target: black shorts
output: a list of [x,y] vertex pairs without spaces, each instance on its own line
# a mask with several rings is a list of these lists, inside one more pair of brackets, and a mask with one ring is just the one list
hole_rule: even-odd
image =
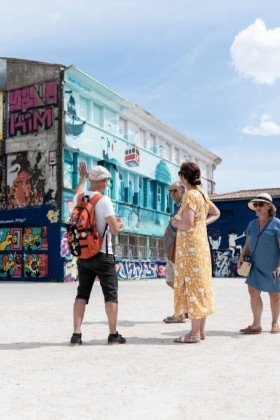
[[93,285],[97,275],[99,277],[104,297],[105,302],[118,302],[118,281],[115,268],[115,257],[111,254],[105,255],[107,254],[99,252],[96,256],[89,259],[78,259],[77,265],[78,267],[79,285],[77,289],[77,294],[76,298],[83,299],[88,303]]

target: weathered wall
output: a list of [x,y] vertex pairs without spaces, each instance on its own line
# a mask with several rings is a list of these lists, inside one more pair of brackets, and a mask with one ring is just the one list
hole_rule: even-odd
[[37,280],[63,280],[63,263],[58,252],[60,244],[59,191],[61,168],[61,162],[60,149],[62,141],[61,122],[62,107],[61,92],[61,66],[22,60],[6,59],[0,59],[0,87],[4,92],[5,103],[0,100],[4,115],[2,127],[3,131],[3,146],[1,194],[0,203],[1,208],[0,231],[0,279]]

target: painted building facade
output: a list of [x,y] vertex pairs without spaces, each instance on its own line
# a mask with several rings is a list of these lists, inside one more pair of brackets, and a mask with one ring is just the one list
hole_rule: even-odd
[[263,192],[266,192],[270,194],[277,209],[277,215],[279,218],[280,210],[280,188],[263,188],[265,189],[246,190],[218,195],[212,195],[211,199],[221,211],[221,216],[216,222],[208,227],[208,236],[212,254],[212,272],[214,277],[234,277],[238,276],[237,271],[237,263],[246,239],[246,232],[249,222],[255,218],[255,213],[250,210],[247,205],[248,201],[254,198]]
[[220,158],[113,91],[75,67],[21,60],[1,58],[0,63],[0,128],[1,186],[0,209],[0,279],[54,281],[75,280],[77,276],[75,259],[69,254],[66,244],[66,232],[72,206],[73,192],[78,181],[77,167],[81,160],[86,162],[88,167],[98,164],[105,166],[113,175],[104,194],[111,196],[117,216],[122,218],[124,227],[121,233],[114,238],[117,271],[119,279],[156,278],[165,276],[165,264],[162,245],[162,237],[173,207],[168,191],[170,183],[178,179],[178,168],[183,160],[197,161],[201,169],[203,186],[210,196],[214,191],[213,171],[220,162]]

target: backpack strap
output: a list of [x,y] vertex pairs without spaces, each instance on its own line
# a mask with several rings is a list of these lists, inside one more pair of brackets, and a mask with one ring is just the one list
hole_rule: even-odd
[[95,205],[103,196],[101,193],[97,192],[97,193],[93,195],[93,196],[90,200],[90,202],[94,207]]
[[[95,205],[103,196],[101,193],[98,192],[91,198],[90,202],[94,207]],[[106,237],[106,255],[108,255],[108,243],[107,234]],[[108,224],[106,224],[106,225],[102,236],[103,240],[108,227]]]

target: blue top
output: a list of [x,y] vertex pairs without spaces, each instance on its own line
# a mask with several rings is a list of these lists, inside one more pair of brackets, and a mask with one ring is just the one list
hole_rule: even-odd
[[259,222],[257,218],[250,222],[247,231],[247,235],[250,239],[249,248],[251,256],[253,256],[253,264],[249,275],[246,280],[247,284],[259,290],[267,292],[280,292],[280,279],[274,279],[272,273],[279,264],[280,253],[278,240],[276,239],[280,237],[280,219],[274,217],[271,221],[267,223],[262,232],[257,243],[257,239],[259,232]]

